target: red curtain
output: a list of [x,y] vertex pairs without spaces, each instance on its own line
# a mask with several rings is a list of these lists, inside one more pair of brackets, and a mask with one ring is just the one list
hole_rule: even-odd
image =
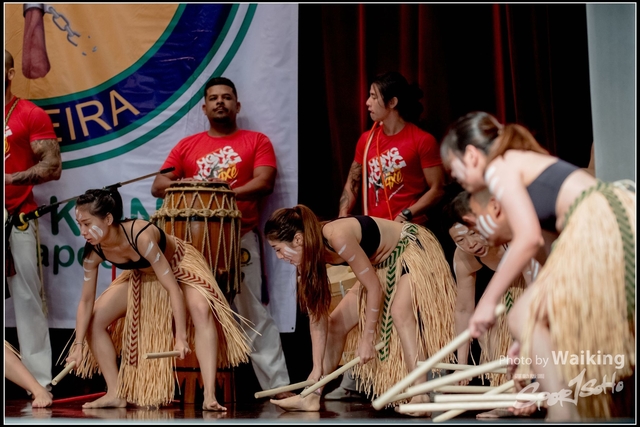
[[592,138],[587,37],[585,5],[469,4],[299,4],[299,202],[309,206],[320,216],[328,219],[336,216],[340,195],[353,158],[358,137],[372,125],[365,106],[371,80],[379,73],[396,70],[423,90],[423,111],[420,126],[441,140],[449,124],[468,111],[483,110],[495,114],[500,120],[518,123],[528,127],[551,153],[580,166],[588,165]]

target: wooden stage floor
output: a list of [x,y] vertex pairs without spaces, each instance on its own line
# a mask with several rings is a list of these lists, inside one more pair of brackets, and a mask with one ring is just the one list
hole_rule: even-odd
[[[32,408],[30,400],[20,399],[5,400],[4,424],[65,424],[173,424],[177,423],[190,424],[208,423],[225,424],[336,424],[417,424],[432,423],[431,418],[416,418],[396,413],[391,409],[376,411],[368,401],[349,402],[322,400],[320,411],[311,413],[293,412],[286,412],[272,404],[266,398],[252,402],[226,403],[227,412],[202,411],[200,405],[175,403],[168,406],[153,410],[137,408],[83,409],[82,404],[89,399],[78,398],[74,400],[61,399],[48,408]],[[479,411],[470,411],[446,422],[450,424],[512,423],[544,424],[544,417],[517,417],[487,420],[478,420],[474,417]],[[633,419],[616,419],[609,422],[636,424]],[[93,400],[97,396],[88,396]],[[440,413],[435,411],[434,416]]]

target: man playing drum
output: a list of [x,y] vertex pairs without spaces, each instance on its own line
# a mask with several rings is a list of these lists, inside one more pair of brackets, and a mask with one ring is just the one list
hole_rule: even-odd
[[[216,77],[209,80],[205,86],[203,111],[210,123],[210,130],[189,136],[181,140],[171,151],[162,167],[176,167],[173,172],[157,176],[150,191],[154,197],[165,197],[166,190],[177,180],[184,179],[203,181],[226,181],[235,193],[238,207],[242,216],[241,222],[242,280],[241,290],[234,298],[233,305],[239,314],[252,322],[254,327],[245,329],[252,342],[253,351],[250,355],[256,376],[263,390],[289,385],[289,377],[277,325],[261,301],[262,276],[260,239],[258,233],[260,199],[273,191],[277,171],[275,154],[271,141],[262,133],[237,128],[236,117],[241,108],[234,83],[225,77]],[[292,392],[285,392],[275,396],[281,398],[292,396]]]

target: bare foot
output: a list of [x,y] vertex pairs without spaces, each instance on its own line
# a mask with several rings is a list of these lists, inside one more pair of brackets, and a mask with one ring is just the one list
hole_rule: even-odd
[[119,398],[115,395],[115,391],[112,395],[108,391],[107,394],[92,402],[85,403],[82,407],[85,408],[119,408],[126,407],[127,403],[125,399]]
[[52,398],[53,396],[46,388],[42,387],[40,389],[36,390],[36,392],[31,394],[33,398],[32,407],[35,408],[42,408],[50,406],[52,403]]
[[123,419],[127,418],[127,412],[126,408],[83,408],[82,411],[85,415],[96,418],[109,419]]
[[276,400],[282,400],[291,397],[295,396],[296,394],[292,392],[288,391],[286,392],[282,392],[275,395],[274,395],[273,399]]
[[[430,403],[430,399],[428,394],[424,394],[422,395],[418,395],[413,397],[409,403],[411,404],[418,403]],[[425,418],[431,417],[431,412],[425,411],[427,412],[412,412],[405,413],[403,414],[411,416],[416,417],[427,417]],[[398,406],[397,405],[394,409],[397,413],[398,411]]]
[[214,399],[207,401],[203,402],[203,407],[201,408],[205,411],[216,411],[220,412],[227,411],[227,408],[219,404],[216,399]]
[[210,420],[226,418],[228,417],[228,413],[227,412],[217,411],[211,411],[203,410],[202,415],[204,420]]
[[270,398],[270,402],[283,409],[287,411],[297,411],[310,412],[319,411],[320,407],[320,396],[315,393],[311,393],[304,398],[299,395],[295,395],[281,400],[271,399]]

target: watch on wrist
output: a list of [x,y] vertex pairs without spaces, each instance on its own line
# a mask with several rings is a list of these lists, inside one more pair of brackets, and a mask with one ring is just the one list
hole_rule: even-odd
[[412,219],[413,215],[410,209],[406,208],[402,210],[401,214],[409,221]]

